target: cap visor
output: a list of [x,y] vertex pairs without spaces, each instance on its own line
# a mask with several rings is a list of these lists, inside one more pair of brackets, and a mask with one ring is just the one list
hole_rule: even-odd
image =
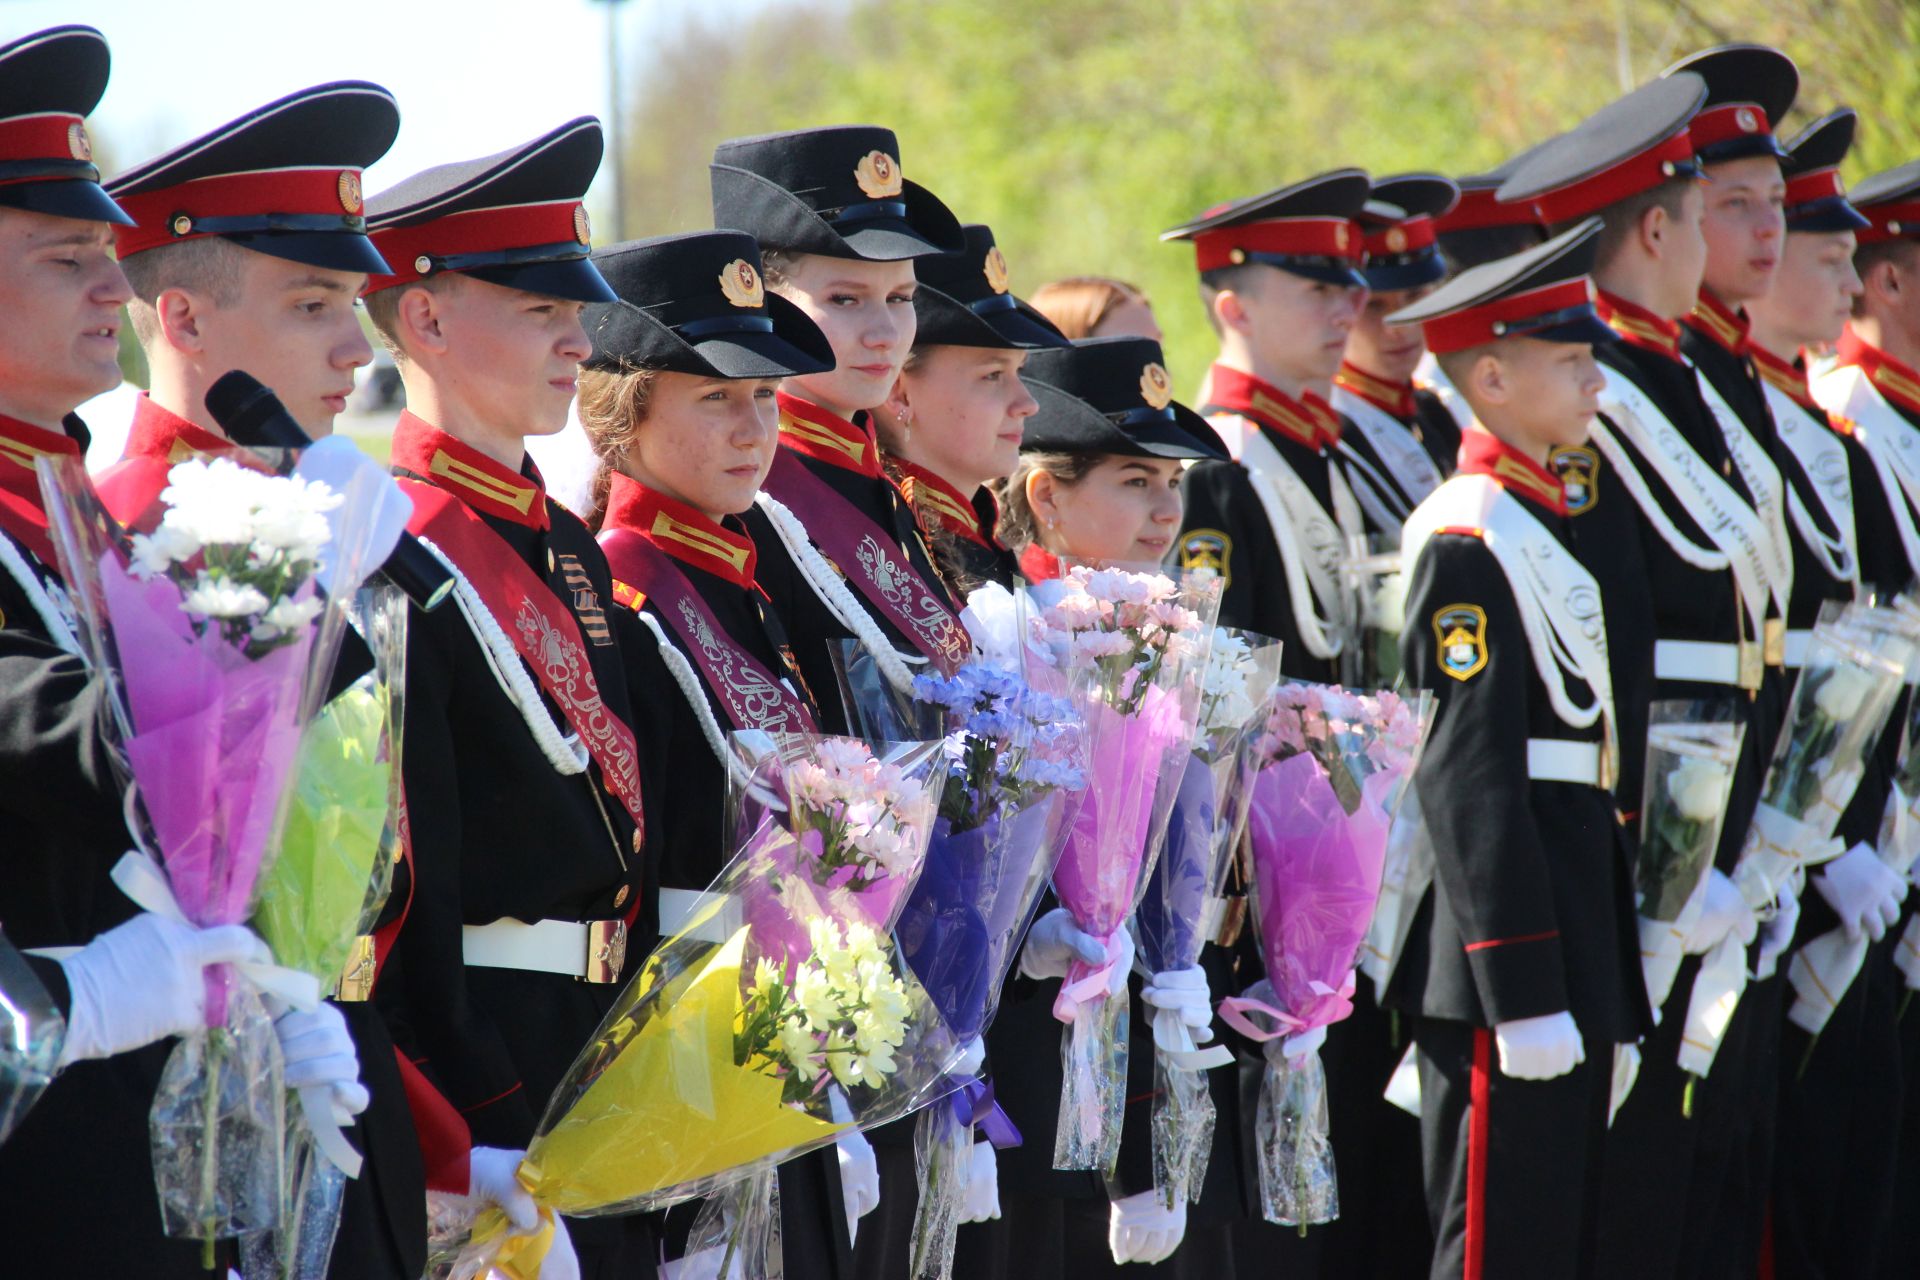
[[296,232],[227,236],[222,238],[262,254],[319,268],[376,275],[389,274],[391,269],[366,236],[346,233],[309,233]]
[[1416,288],[1443,280],[1447,274],[1446,262],[1436,253],[1425,255],[1418,261],[1382,266],[1369,266],[1361,270],[1368,287],[1373,292],[1389,292]]
[[588,258],[473,269],[462,273],[494,284],[527,292],[587,303],[615,302],[617,296]]
[[[730,333],[694,343],[693,350],[721,376],[731,378],[764,378],[811,375],[835,368],[834,356],[822,333],[791,302],[771,294],[766,301],[776,327],[773,333]],[[783,315],[782,306],[800,318],[801,324],[793,324],[793,316]]]
[[1807,232],[1811,233],[1857,231],[1871,226],[1871,222],[1843,197],[1814,203],[1796,211],[1789,211],[1786,224],[1788,232]]
[[1601,345],[1613,342],[1618,338],[1618,334],[1595,314],[1590,314],[1551,327],[1514,336],[1558,343],[1583,343],[1593,345]]
[[121,209],[98,183],[83,180],[28,181],[0,188],[0,207],[8,207],[60,217],[125,226],[134,226],[134,220]]
[[1310,280],[1346,287],[1370,288],[1366,277],[1357,267],[1311,262],[1285,257],[1267,258],[1250,256],[1250,261],[1259,261]]

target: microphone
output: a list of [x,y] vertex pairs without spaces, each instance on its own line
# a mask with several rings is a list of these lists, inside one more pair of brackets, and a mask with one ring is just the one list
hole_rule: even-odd
[[[244,447],[267,449],[300,449],[314,442],[270,389],[245,372],[236,369],[220,377],[205,394],[206,408],[231,441]],[[433,610],[446,601],[455,583],[450,571],[409,532],[404,532],[380,572],[424,611]]]

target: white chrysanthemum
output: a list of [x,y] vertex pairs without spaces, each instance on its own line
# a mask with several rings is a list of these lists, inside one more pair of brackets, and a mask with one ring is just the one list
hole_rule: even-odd
[[168,524],[164,521],[151,535],[136,534],[132,539],[133,568],[138,577],[149,578],[162,574],[200,554],[202,547],[198,540],[182,529]]
[[778,1033],[778,1042],[782,1055],[803,1081],[811,1083],[821,1074],[822,1066],[819,1054],[820,1046],[818,1039],[799,1018],[790,1018],[783,1022]]
[[322,612],[323,604],[317,597],[301,600],[284,597],[272,604],[252,630],[253,639],[268,641],[299,631],[307,626]]
[[180,606],[183,611],[202,617],[215,618],[243,618],[262,613],[269,607],[269,599],[258,588],[224,579],[214,579],[202,572],[197,578],[193,587],[185,594]]
[[841,1014],[841,1003],[834,984],[823,969],[812,964],[802,964],[795,975],[792,994],[794,1000],[804,1014],[808,1025],[813,1031],[825,1031],[837,1021]]
[[176,464],[168,473],[169,483],[160,496],[168,508],[162,526],[169,526],[207,546],[241,546],[252,541],[255,514],[261,504],[257,482],[265,478],[222,457],[210,460],[195,459]]

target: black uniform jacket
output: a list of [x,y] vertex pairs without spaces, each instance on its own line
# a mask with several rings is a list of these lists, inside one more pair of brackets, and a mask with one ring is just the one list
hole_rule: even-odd
[[[851,423],[817,407],[784,394],[780,395],[782,447],[794,450],[806,468],[834,489],[902,549],[910,565],[938,597],[948,598],[906,499],[880,465],[878,446],[864,413]],[[845,733],[847,726],[829,645],[852,635],[816,596],[765,514],[756,506],[742,517],[760,553],[756,577],[785,625],[801,674],[818,703],[824,732]],[[916,644],[885,617],[873,613],[882,633],[903,653],[917,654]],[[849,583],[848,592],[865,608],[864,597]],[[794,514],[804,523],[810,513],[797,510]]]
[[[1552,709],[1505,572],[1475,530],[1441,530],[1430,539],[1412,570],[1401,646],[1408,683],[1433,690],[1437,701],[1434,724],[1414,777],[1433,848],[1430,863],[1409,869],[1408,899],[1417,904],[1387,989],[1386,1004],[1419,1014],[1483,1027],[1563,1011],[1571,1012],[1589,1044],[1634,1040],[1648,1024],[1631,893],[1632,843],[1609,792],[1595,786],[1528,777],[1529,738],[1600,741],[1604,726],[1571,727]],[[1563,505],[1541,496],[1554,482],[1532,461],[1512,452],[1511,459],[1542,479],[1538,489],[1502,482],[1577,557]]]
[[[523,1148],[552,1092],[620,989],[617,983],[594,984],[569,975],[465,964],[462,927],[500,921],[627,919],[635,932],[633,956],[651,935],[650,878],[634,823],[592,763],[584,773],[563,774],[548,760],[461,607],[451,604],[410,620],[402,769],[415,882],[411,911],[392,948],[378,994],[398,1041],[466,1119],[476,1145]],[[617,719],[630,724],[625,674],[610,618],[611,584],[604,556],[584,525],[547,497],[530,462],[511,470],[407,414],[396,427],[393,456],[396,473],[438,486],[471,508],[500,539],[499,554],[517,556],[552,592],[547,607],[573,614],[600,697]],[[545,716],[564,734],[568,724],[544,690],[528,716]]]

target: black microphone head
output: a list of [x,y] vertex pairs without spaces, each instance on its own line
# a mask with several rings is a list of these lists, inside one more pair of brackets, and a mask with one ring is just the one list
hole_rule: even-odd
[[234,370],[222,376],[210,387],[204,399],[207,409],[229,438],[241,446],[261,448],[301,448],[313,443],[311,438],[269,388],[244,371]]

